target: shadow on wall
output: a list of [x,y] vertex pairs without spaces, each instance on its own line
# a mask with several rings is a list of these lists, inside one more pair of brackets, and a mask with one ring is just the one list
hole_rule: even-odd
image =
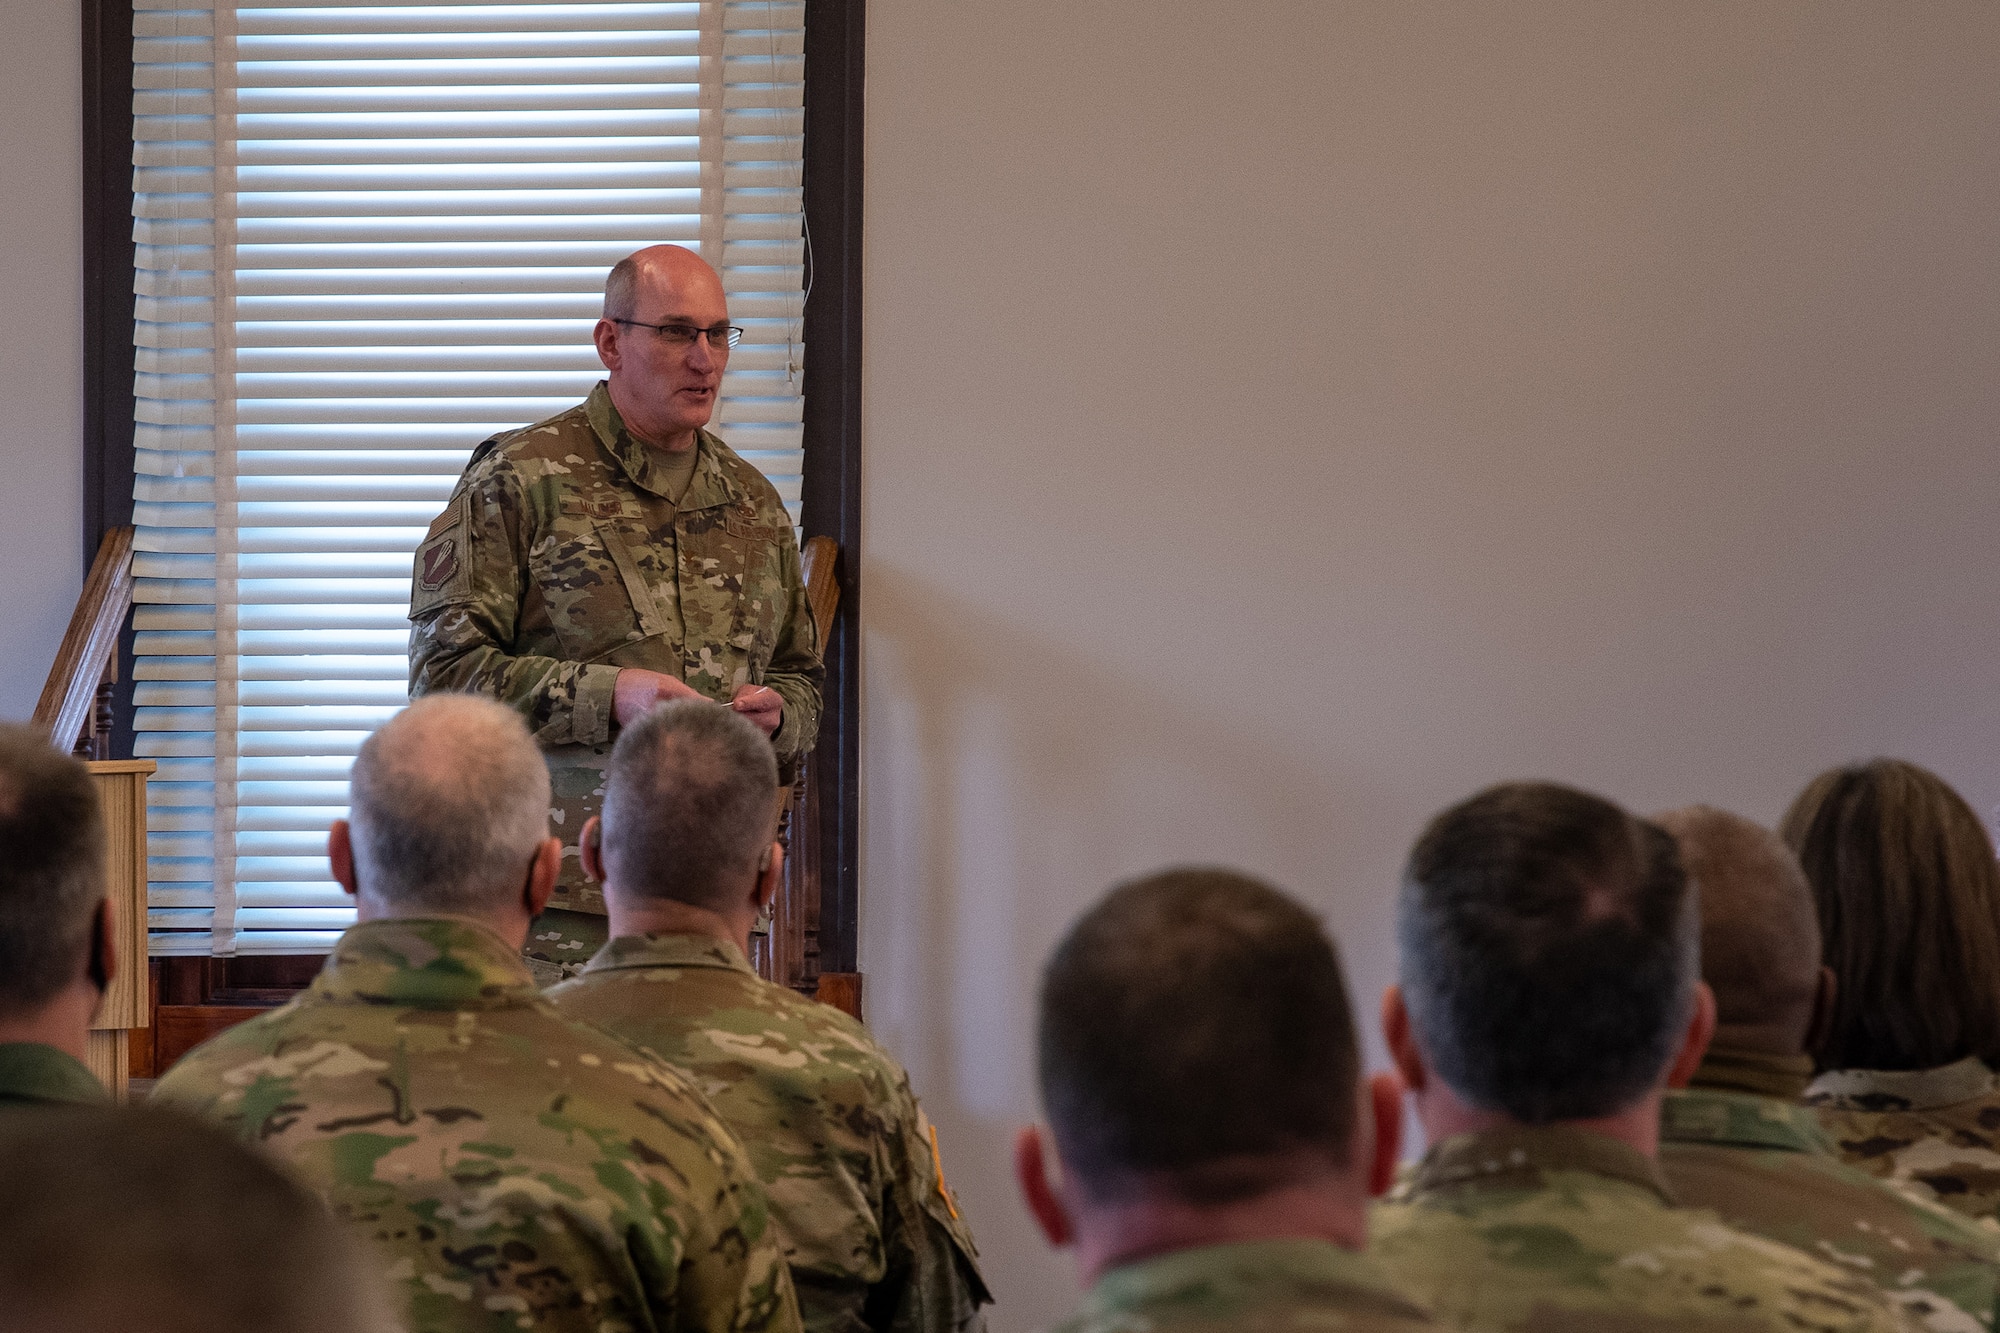
[[[1034,1086],[1033,1001],[1042,960],[1073,918],[1115,881],[1176,862],[1228,863],[1267,876],[1325,912],[1341,940],[1357,995],[1371,998],[1393,969],[1390,923],[1394,862],[1360,882],[1330,883],[1335,849],[1353,848],[1399,804],[1332,757],[1308,757],[1292,744],[1303,712],[1325,704],[1291,697],[1282,678],[1235,644],[1209,644],[1190,626],[1185,667],[1164,674],[1214,683],[1212,695],[1168,693],[1132,665],[1085,656],[1068,644],[986,615],[972,601],[907,570],[871,563],[866,578],[863,920],[870,1025],[904,1061],[948,1143],[947,1172],[970,1212],[1002,1304],[994,1327],[1018,1330],[1050,1321],[1067,1309],[1075,1287],[1045,1253],[1014,1196],[1006,1158],[1013,1129],[1040,1114]],[[1372,1030],[1373,1000],[1363,998],[1357,1018]]]

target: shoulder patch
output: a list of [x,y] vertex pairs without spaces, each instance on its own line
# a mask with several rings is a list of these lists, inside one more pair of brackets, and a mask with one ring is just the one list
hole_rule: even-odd
[[430,526],[414,557],[413,568],[410,619],[416,620],[441,607],[469,599],[471,592],[470,553],[467,548],[471,530],[469,519],[470,494],[463,492],[456,496]]

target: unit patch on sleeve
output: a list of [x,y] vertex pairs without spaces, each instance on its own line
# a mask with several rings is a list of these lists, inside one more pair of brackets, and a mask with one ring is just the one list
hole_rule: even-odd
[[439,607],[468,599],[471,593],[469,553],[466,548],[471,528],[468,518],[470,495],[461,494],[434,520],[414,557],[413,582],[410,617],[415,619]]

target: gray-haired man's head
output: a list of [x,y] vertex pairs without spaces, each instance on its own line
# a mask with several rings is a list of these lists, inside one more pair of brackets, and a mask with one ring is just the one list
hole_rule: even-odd
[[106,894],[106,835],[100,803],[89,773],[81,763],[52,749],[39,731],[20,725],[0,725],[0,1017],[13,1017],[43,1008],[85,971],[98,909]]
[[1693,898],[1668,833],[1590,794],[1544,782],[1495,786],[1441,813],[1426,827],[1409,856],[1398,911],[1402,993],[1427,1064],[1464,1102],[1530,1124],[1603,1117],[1625,1109],[1655,1088],[1687,1035],[1699,977],[1698,921]]
[[608,887],[637,898],[669,899],[716,912],[735,909],[763,867],[776,830],[779,792],[778,773],[771,745],[755,725],[735,712],[705,700],[683,699],[659,705],[623,731],[613,750],[604,797],[602,852]]
[[461,694],[437,694],[418,699],[365,741],[350,774],[350,822],[356,892],[365,905],[393,914],[485,915],[520,892],[548,833],[551,787],[544,759],[517,713],[487,698]]

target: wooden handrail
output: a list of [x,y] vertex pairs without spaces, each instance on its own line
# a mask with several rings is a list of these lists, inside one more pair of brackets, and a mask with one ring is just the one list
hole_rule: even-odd
[[806,586],[807,598],[819,645],[824,652],[839,603],[839,586],[836,575],[839,547],[832,537],[821,535],[807,540],[802,551],[802,570]]
[[87,757],[108,758],[109,732],[105,689],[116,680],[118,641],[132,603],[134,527],[126,526],[109,529],[103,537],[31,720],[47,733],[54,748],[71,753],[85,748],[79,740],[88,737]]

